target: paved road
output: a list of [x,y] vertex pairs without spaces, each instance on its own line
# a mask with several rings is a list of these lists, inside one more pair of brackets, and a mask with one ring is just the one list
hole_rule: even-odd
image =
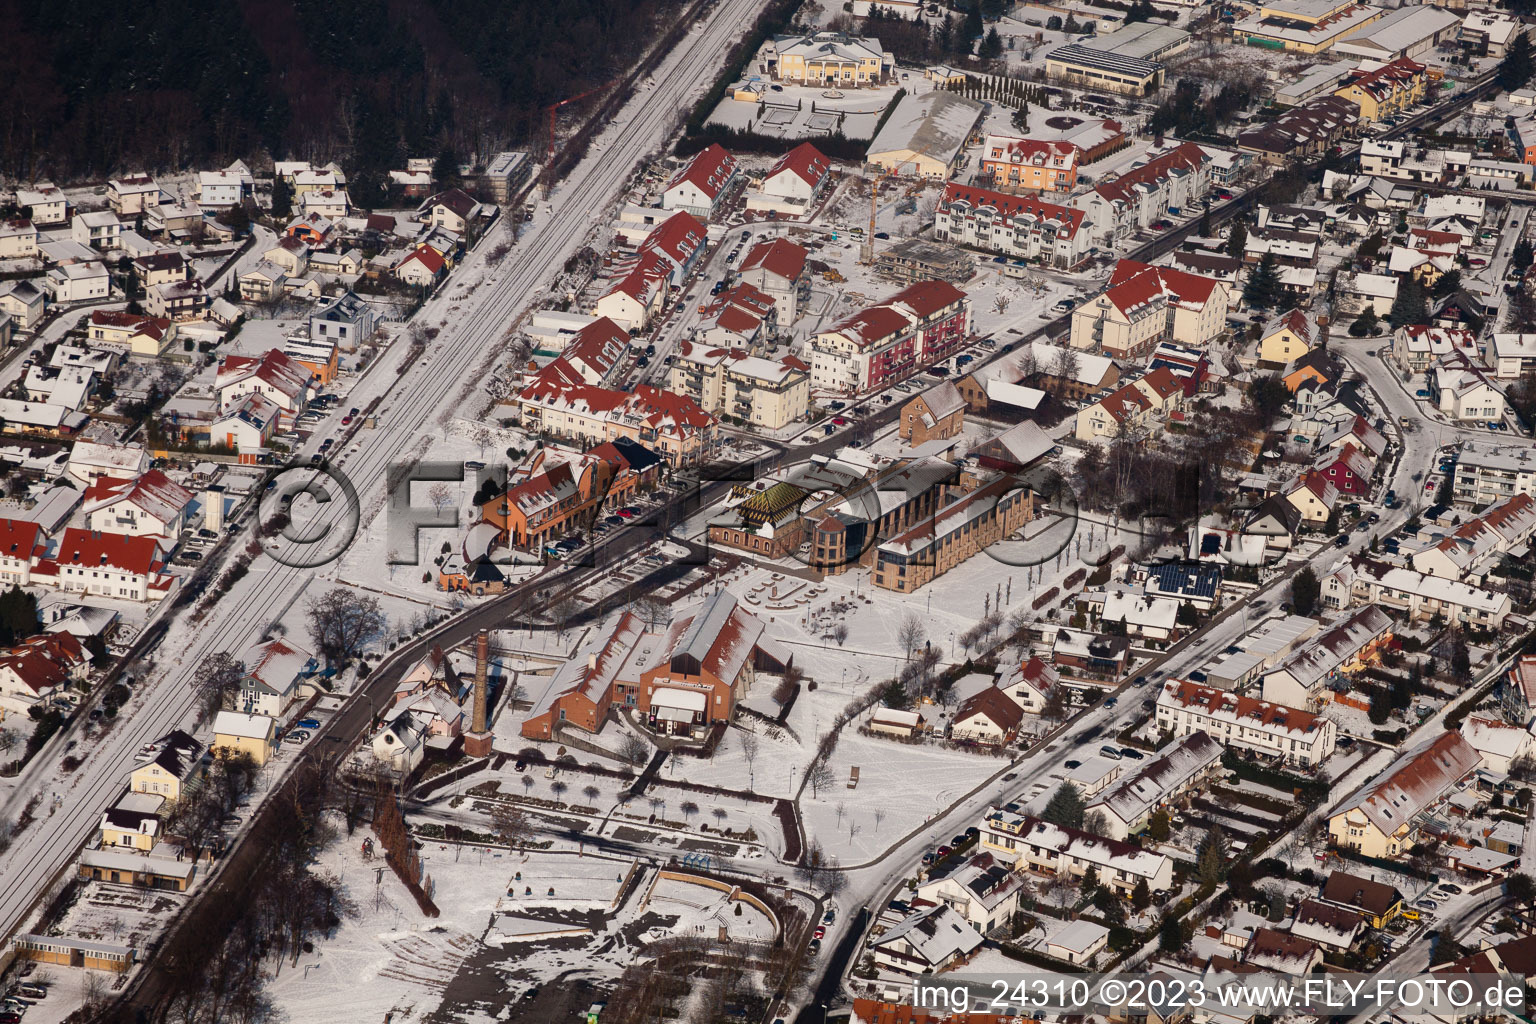
[[[492,361],[506,327],[541,291],[544,281],[583,243],[595,215],[619,195],[635,164],[662,144],[675,127],[680,102],[709,81],[731,40],[749,24],[761,0],[721,0],[651,73],[654,84],[639,91],[605,132],[602,143],[570,173],[551,198],[551,211],[527,228],[500,266],[487,272],[484,253],[504,236],[495,228],[419,315],[420,322],[441,326],[441,333],[415,367],[403,367],[407,346],[397,344],[371,368],[351,397],[360,407],[380,397],[380,428],[360,431],[340,463],[359,491],[364,510],[382,501],[387,467],[417,450],[439,423],[459,413],[461,387],[474,387]],[[196,666],[211,652],[241,650],[259,639],[269,623],[302,601],[319,572],[279,565],[262,555],[239,585],[194,629],[178,622],[156,654],[159,669],[105,741],[90,748],[86,761],[72,775],[54,780],[51,765],[34,765],[32,789],[57,791],[65,803],[24,830],[0,865],[0,938],[12,934],[37,896],[95,830],[102,810],[121,790],[139,747],[191,719]],[[480,625],[497,625],[509,602],[497,602],[468,613],[455,628],[461,638]],[[338,716],[332,729],[356,737],[367,722],[366,704],[361,699]],[[339,425],[330,424],[316,431],[315,443]],[[469,286],[484,271],[482,286]]]

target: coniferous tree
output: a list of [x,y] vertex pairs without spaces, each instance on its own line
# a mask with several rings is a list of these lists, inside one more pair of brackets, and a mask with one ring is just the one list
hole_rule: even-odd
[[1242,258],[1244,254],[1247,240],[1247,232],[1244,223],[1240,220],[1234,220],[1227,239],[1226,251],[1228,255],[1238,258]]
[[1428,318],[1427,303],[1422,286],[1416,277],[1411,274],[1400,280],[1397,293],[1388,316],[1388,321],[1393,328],[1426,323]]
[[1523,88],[1536,71],[1536,58],[1533,58],[1532,45],[1527,32],[1522,31],[1510,42],[1505,55],[1498,68],[1497,79],[1500,88],[1507,91]]
[[1068,828],[1081,828],[1086,807],[1081,794],[1076,786],[1070,783],[1063,783],[1053,795],[1041,815],[1043,820]]
[[1250,271],[1242,293],[1243,300],[1249,307],[1263,312],[1278,304],[1283,291],[1273,255],[1267,251],[1255,267]]

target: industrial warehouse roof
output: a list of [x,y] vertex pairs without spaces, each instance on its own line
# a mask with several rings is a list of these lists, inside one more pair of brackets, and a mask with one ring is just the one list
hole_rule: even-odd
[[983,104],[948,91],[933,91],[920,96],[909,95],[903,98],[869,146],[868,155],[872,161],[877,155],[907,151],[949,164],[961,149],[984,110]]
[[1126,55],[1092,48],[1078,44],[1070,44],[1047,53],[1047,61],[1056,61],[1086,68],[1142,78],[1150,77],[1164,68],[1164,64]]

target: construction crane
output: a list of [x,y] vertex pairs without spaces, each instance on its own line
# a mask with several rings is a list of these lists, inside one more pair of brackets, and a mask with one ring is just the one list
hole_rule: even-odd
[[553,183],[552,167],[555,149],[557,116],[559,109],[568,104],[574,103],[610,88],[618,80],[613,80],[579,94],[552,104],[548,107],[549,136],[546,161],[542,177],[543,196],[547,198]]
[[876,216],[878,200],[881,185],[886,178],[893,176],[892,172],[878,171],[871,183],[870,207],[868,229],[860,251],[860,262],[870,264],[874,262],[874,239],[876,228]]

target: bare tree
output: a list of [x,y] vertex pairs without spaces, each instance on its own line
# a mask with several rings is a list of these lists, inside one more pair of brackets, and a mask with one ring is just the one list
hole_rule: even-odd
[[428,497],[435,511],[440,513],[454,503],[456,498],[453,488],[446,483],[436,483],[428,490]]
[[491,812],[492,833],[499,842],[511,849],[520,849],[524,846],[532,831],[529,818],[521,808],[509,801],[498,801]]
[[199,699],[199,721],[206,720],[219,710],[231,710],[235,708],[235,702],[245,676],[245,664],[226,651],[218,651],[205,656],[200,663],[191,681],[197,691]]
[[759,741],[755,733],[743,731],[740,741],[742,753],[749,771],[749,792],[754,787],[754,762],[759,750]]
[[875,823],[875,831],[877,833],[885,815],[885,809],[879,805],[877,803],[873,810],[873,815]]
[[336,587],[309,603],[307,611],[311,639],[330,665],[342,665],[356,657],[369,645],[385,635],[387,620],[376,597],[343,587]]
[[551,791],[558,801],[568,789],[568,785],[562,780],[556,779],[551,785]]
[[680,805],[679,809],[684,816],[685,820],[691,820],[691,817],[699,812],[699,807],[697,803],[691,800],[686,800]]
[[832,638],[838,643],[840,648],[844,645],[849,635],[849,628],[846,623],[840,622],[833,627],[831,634]]
[[903,619],[898,629],[898,642],[906,658],[910,659],[914,650],[926,639],[926,628],[921,620],[914,613],[908,613]]
[[728,815],[726,810],[721,807],[716,807],[711,812],[717,823],[717,828],[723,828],[725,820]]
[[637,767],[646,763],[651,755],[651,748],[644,740],[632,733],[626,733],[620,745],[620,754],[626,762]]
[[1055,364],[1052,371],[1055,376],[1064,383],[1069,383],[1077,379],[1080,368],[1080,358],[1078,352],[1068,344],[1064,344],[1058,348],[1055,358]]
[[818,759],[812,763],[808,769],[806,779],[813,789],[813,798],[818,797],[820,788],[830,786],[833,781],[833,773],[825,761]]
[[1011,297],[1006,293],[999,292],[995,297],[992,304],[993,311],[1000,316],[1005,314],[1011,303]]
[[672,616],[672,609],[666,602],[654,597],[644,597],[635,601],[630,605],[630,609],[641,621],[649,632],[654,632],[670,623]]
[[485,453],[485,449],[494,441],[495,436],[488,426],[480,425],[473,430],[472,435],[472,439],[478,446],[481,458],[483,459]]
[[0,728],[0,755],[8,754],[20,741],[20,735],[17,730],[9,728]]
[[583,788],[583,794],[589,802],[595,803],[601,792],[598,787],[589,784]]
[[1041,371],[1032,341],[1026,342],[1020,352],[1016,364],[1022,382],[1027,383]]

